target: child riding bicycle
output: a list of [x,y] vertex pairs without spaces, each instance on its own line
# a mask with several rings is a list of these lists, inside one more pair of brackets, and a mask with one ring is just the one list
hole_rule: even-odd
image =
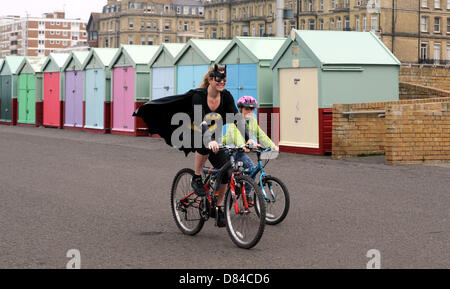
[[[248,144],[255,147],[260,143],[265,147],[278,151],[279,149],[258,125],[258,121],[254,116],[254,112],[258,105],[258,103],[254,97],[250,96],[243,96],[238,101],[238,108],[245,120],[246,131],[244,137],[240,132],[236,125],[232,124],[229,125],[225,135],[222,140],[223,144],[241,146]],[[235,152],[235,160],[243,163],[244,170],[251,170],[256,167],[250,157],[244,152]],[[247,153],[250,150],[246,150]]]

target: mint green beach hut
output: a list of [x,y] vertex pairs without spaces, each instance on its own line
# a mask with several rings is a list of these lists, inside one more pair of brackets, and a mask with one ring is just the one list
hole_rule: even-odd
[[19,77],[18,94],[18,114],[17,125],[22,126],[38,126],[42,125],[43,111],[43,77],[42,66],[46,59],[46,56],[29,56],[24,59],[18,70]]
[[333,104],[345,103],[377,102],[399,100],[399,72],[401,63],[378,38],[373,32],[321,31],[293,30],[290,36],[285,42],[271,64],[273,71],[273,102],[280,114],[280,126],[279,135],[273,136],[280,139],[280,149],[284,151],[320,155],[331,152],[332,110]]

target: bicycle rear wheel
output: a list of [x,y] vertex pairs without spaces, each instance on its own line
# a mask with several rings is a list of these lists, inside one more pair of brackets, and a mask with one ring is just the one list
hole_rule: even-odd
[[[235,176],[235,182],[236,197],[234,197],[230,188],[227,192],[225,200],[225,215],[227,226],[227,230],[232,240],[238,247],[248,249],[254,247],[260,240],[264,231],[265,225],[265,218],[266,214],[265,201],[260,189],[256,184],[253,179],[247,176]],[[253,200],[248,200],[248,196],[253,196]],[[245,192],[243,191],[250,188],[250,192]]]
[[179,171],[174,178],[171,191],[171,206],[172,212],[175,222],[180,230],[182,232],[187,235],[194,235],[201,231],[204,224],[204,220],[201,215],[201,198],[195,194],[191,186],[191,181],[195,171],[191,169],[186,168]]
[[264,176],[263,179],[263,184],[267,199],[266,200],[266,224],[273,225],[279,224],[284,220],[288,213],[290,205],[290,198],[288,190],[284,183],[279,179],[275,177],[271,176]]

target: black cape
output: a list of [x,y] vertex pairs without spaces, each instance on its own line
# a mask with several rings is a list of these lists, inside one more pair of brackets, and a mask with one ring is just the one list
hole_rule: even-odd
[[[161,136],[169,146],[173,146],[171,141],[172,135],[176,129],[180,127],[180,124],[174,125],[171,124],[172,117],[177,113],[185,113],[193,117],[193,110],[192,99],[195,94],[204,91],[201,89],[193,89],[184,94],[167,97],[151,101],[139,107],[133,115],[133,116],[142,118],[147,125],[150,134],[157,134]],[[194,132],[191,135],[191,148],[180,147],[180,150],[184,151],[186,155],[190,152],[194,152],[193,145]],[[180,134],[178,139],[183,139],[182,133]]]

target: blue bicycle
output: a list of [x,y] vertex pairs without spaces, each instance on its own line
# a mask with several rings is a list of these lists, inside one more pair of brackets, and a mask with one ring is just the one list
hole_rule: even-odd
[[269,148],[266,149],[259,146],[251,150],[256,153],[258,162],[257,166],[251,170],[247,169],[242,172],[255,180],[258,175],[259,180],[256,182],[261,188],[265,202],[266,200],[266,224],[271,225],[275,225],[281,223],[286,217],[288,213],[290,205],[290,199],[288,190],[285,184],[279,179],[271,175],[267,175],[264,171],[265,166],[267,165],[271,158],[266,158],[266,162],[263,162],[262,157],[263,154],[269,154],[273,151]]

